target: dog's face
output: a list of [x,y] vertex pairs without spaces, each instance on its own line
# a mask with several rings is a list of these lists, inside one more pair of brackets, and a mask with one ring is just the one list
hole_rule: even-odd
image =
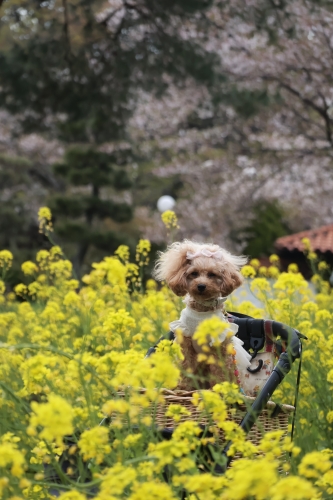
[[209,245],[201,244],[185,240],[184,242],[178,242],[171,245],[166,252],[161,253],[155,268],[155,277],[159,280],[165,280],[174,293],[179,296],[183,296],[187,293],[195,299],[203,301],[213,299],[221,296],[225,297],[231,293],[240,286],[243,280],[240,269],[248,260],[242,256],[233,256],[227,251],[215,245]]
[[217,298],[226,292],[223,280],[223,274],[217,265],[212,262],[213,259],[202,257],[189,262],[187,270],[185,271],[186,291],[192,297],[199,300],[207,300]]

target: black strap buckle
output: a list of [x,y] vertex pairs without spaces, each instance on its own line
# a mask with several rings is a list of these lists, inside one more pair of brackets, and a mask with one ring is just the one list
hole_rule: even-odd
[[254,359],[258,353],[258,351],[262,349],[264,345],[264,338],[262,337],[257,337],[251,336],[250,339],[250,346],[253,351],[254,351],[252,355],[252,359]]

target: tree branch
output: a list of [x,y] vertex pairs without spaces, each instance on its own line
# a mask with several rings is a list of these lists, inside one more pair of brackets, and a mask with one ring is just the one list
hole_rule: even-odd
[[107,26],[107,23],[113,18],[116,13],[120,11],[123,7],[124,6],[121,6],[117,8],[104,18],[103,20],[99,22],[99,24]]
[[71,54],[72,56],[69,28],[69,20],[68,11],[67,0],[62,0],[62,3],[64,11],[64,22],[63,29],[65,37],[67,48],[65,58],[68,62],[70,71],[71,69]]
[[331,120],[328,113],[328,106],[325,98],[320,91],[318,93],[322,100],[324,107],[325,116],[324,117],[326,129],[326,135],[329,142],[333,145],[332,133]]
[[333,146],[333,142],[331,126],[331,121],[328,115],[327,110],[328,109],[325,100],[325,107],[323,108],[319,106],[309,98],[305,97],[297,90],[287,83],[280,80],[280,79],[273,77],[264,77],[263,79],[276,81],[280,86],[295,96],[300,100],[307,106],[311,108],[317,112],[325,121],[326,135],[328,142]]

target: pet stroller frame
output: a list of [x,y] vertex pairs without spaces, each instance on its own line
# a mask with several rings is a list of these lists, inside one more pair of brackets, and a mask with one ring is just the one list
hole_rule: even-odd
[[[231,312],[227,314],[229,322],[237,324],[239,328],[236,336],[244,342],[243,348],[248,351],[254,359],[267,343],[273,344],[280,355],[278,360],[271,374],[250,408],[240,423],[240,427],[248,434],[278,386],[290,371],[293,363],[296,359],[300,359],[296,388],[291,436],[293,439],[299,383],[300,379],[302,346],[301,339],[306,339],[305,336],[295,329],[276,321],[257,319],[238,313]],[[166,336],[162,336],[156,344],[148,350],[146,357],[150,357],[156,350],[158,343],[162,340],[175,340],[175,334],[170,331]],[[225,446],[222,453],[226,458],[226,466],[228,466],[233,457],[226,456],[232,442],[228,442]],[[261,369],[263,362],[259,360],[257,369],[248,369],[249,372],[254,373]],[[274,412],[274,417],[280,411],[281,407],[276,404]],[[167,436],[173,432],[169,429],[165,429],[161,432]]]

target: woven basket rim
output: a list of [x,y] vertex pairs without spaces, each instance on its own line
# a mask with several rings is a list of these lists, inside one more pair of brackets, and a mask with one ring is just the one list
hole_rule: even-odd
[[[192,399],[193,394],[203,392],[199,390],[188,391],[178,390],[173,390],[162,388],[161,391],[162,394],[165,395],[165,399],[171,399],[175,401],[188,401]],[[285,404],[278,404],[270,400],[266,403],[265,408],[273,411],[276,407],[278,405],[283,413],[292,413],[295,411],[295,407],[291,405]],[[256,399],[255,397],[247,396],[243,396],[246,403],[252,404]],[[125,391],[117,391],[117,394],[125,396]],[[142,388],[137,391],[142,393],[146,392],[146,388]]]

